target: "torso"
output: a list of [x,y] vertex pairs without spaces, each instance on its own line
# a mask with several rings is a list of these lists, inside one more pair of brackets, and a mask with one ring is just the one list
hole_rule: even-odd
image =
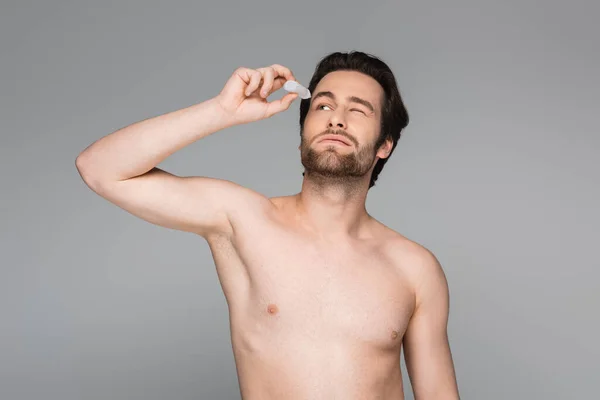
[[[232,342],[242,397],[246,400],[305,400],[404,399],[400,363],[402,339],[415,306],[414,279],[415,273],[402,258],[402,249],[406,247],[407,261],[416,245],[374,220],[368,236],[349,240],[344,243],[325,243],[312,239],[287,221],[284,215],[275,213],[267,215],[257,215],[236,226],[234,238],[214,237],[208,240],[223,290],[229,306]],[[271,200],[282,205],[284,198]]]

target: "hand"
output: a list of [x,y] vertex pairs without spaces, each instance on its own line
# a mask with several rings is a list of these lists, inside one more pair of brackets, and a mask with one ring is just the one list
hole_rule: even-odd
[[282,88],[286,80],[296,80],[290,69],[277,64],[267,67],[255,69],[257,70],[242,67],[237,69],[228,80],[216,99],[228,117],[232,119],[232,124],[241,124],[268,118],[280,112],[287,110],[298,94],[294,93],[288,93],[278,100],[268,102],[267,97],[274,92]]

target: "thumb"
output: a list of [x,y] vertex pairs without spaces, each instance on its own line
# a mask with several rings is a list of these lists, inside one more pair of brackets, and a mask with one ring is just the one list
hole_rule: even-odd
[[265,117],[268,118],[280,112],[287,110],[290,106],[293,101],[298,97],[298,94],[293,92],[285,95],[280,99],[273,101],[268,104],[268,108]]

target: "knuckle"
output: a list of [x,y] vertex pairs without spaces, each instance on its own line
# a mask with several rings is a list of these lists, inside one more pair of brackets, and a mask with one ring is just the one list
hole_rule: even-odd
[[281,65],[278,65],[279,68],[284,75],[293,75],[291,69]]

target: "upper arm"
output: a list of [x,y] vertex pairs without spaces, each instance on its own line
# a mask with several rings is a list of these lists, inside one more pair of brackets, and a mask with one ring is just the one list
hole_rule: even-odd
[[142,175],[122,181],[94,183],[91,178],[83,180],[99,195],[133,215],[159,226],[195,233],[205,237],[212,234],[229,234],[232,230],[232,216],[237,215],[239,211],[250,210],[255,206],[261,206],[270,203],[267,198],[258,193],[226,180],[196,176],[184,177],[176,176],[158,168],[155,168]]
[[459,399],[456,377],[447,334],[447,326],[449,314],[449,291],[447,281],[441,266],[435,256],[426,250],[419,257],[419,266],[420,274],[415,291],[416,297],[416,303],[415,310],[406,330],[403,341],[407,370],[416,400],[439,399]]

